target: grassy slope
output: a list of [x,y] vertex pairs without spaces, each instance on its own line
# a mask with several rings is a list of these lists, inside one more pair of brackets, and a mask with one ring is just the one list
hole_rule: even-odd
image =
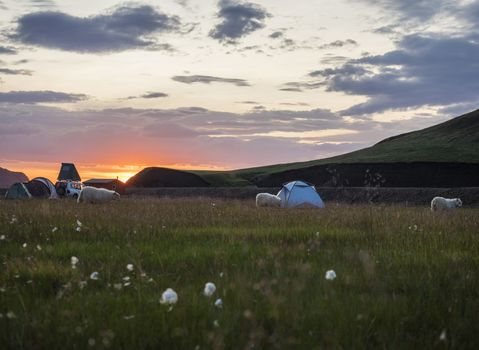
[[239,185],[251,184],[251,180],[257,176],[323,164],[368,162],[377,163],[421,161],[428,162],[454,162],[479,163],[479,110],[432,127],[387,139],[369,148],[330,158],[296,163],[282,164],[225,172],[195,172],[211,183],[218,186]]
[[[451,348],[477,349],[479,345],[477,316],[479,312],[478,210],[466,209],[444,215],[434,215],[426,208],[370,207],[332,207],[325,210],[256,210],[252,202],[230,202],[202,200],[127,199],[107,205],[77,205],[72,201],[0,201],[0,234],[7,238],[0,241],[0,258],[2,265],[0,276],[0,343],[3,349],[35,348],[42,349],[87,348],[88,340],[94,340],[97,348],[185,348],[243,349],[247,347],[312,349],[317,348]],[[180,302],[171,309],[158,303],[162,291],[170,286],[178,292]],[[215,296],[223,299],[224,307],[221,311],[213,306],[214,300],[201,295],[206,281],[215,282],[218,288]],[[111,287],[129,275],[132,284],[119,290]],[[328,269],[335,269],[338,278],[327,282],[323,277]],[[69,258],[74,255],[80,259],[77,270],[71,268]],[[97,282],[87,279],[94,270],[101,275]],[[81,233],[75,230],[77,218],[83,223]],[[135,264],[135,272],[125,270],[128,263]],[[13,311],[17,318],[5,318],[7,311]],[[89,281],[82,290],[79,281]],[[444,341],[438,339],[444,330],[446,334]],[[13,214],[19,221],[11,223]]]

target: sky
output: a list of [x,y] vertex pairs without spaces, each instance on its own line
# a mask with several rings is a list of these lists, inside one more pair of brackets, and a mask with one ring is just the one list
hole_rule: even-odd
[[75,162],[84,180],[94,177],[118,177],[125,180],[146,166],[162,166],[180,169],[234,169],[324,158],[370,146],[387,137],[433,125],[478,108],[479,76],[479,1],[437,0],[262,0],[255,1],[219,0],[173,0],[130,2],[111,0],[80,1],[74,0],[0,0],[0,167],[25,172],[29,177],[44,176],[55,179],[61,162]]

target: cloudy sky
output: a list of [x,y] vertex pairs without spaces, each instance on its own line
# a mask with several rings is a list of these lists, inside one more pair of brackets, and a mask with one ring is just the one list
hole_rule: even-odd
[[479,1],[437,0],[259,0],[253,2],[232,0],[173,0],[130,2],[111,0],[82,1],[74,0],[0,0],[0,166],[26,172],[28,176],[44,175],[54,179],[60,162],[76,162],[84,178],[119,176],[124,179],[146,166],[206,169],[229,169],[323,158],[369,146],[386,137],[432,125],[477,108],[479,81]]

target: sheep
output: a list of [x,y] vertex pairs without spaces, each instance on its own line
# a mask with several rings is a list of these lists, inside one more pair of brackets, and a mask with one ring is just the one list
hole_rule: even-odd
[[105,203],[120,198],[120,194],[114,191],[109,190],[102,188],[98,188],[87,186],[82,188],[77,200],[77,203],[85,202],[92,203]]
[[256,197],[256,206],[259,207],[277,207],[277,208],[281,207],[281,201],[280,197],[277,196],[269,193],[258,193]]
[[457,198],[450,199],[441,197],[436,197],[432,199],[431,204],[431,211],[444,210],[449,210],[457,208],[462,206],[462,202],[461,199]]

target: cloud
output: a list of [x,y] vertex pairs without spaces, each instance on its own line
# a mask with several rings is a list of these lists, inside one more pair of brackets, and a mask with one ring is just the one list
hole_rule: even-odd
[[163,50],[172,48],[166,44],[161,44],[153,37],[155,34],[175,31],[179,30],[180,22],[178,18],[161,13],[151,6],[130,4],[117,7],[106,13],[87,17],[76,17],[60,12],[46,11],[27,14],[19,18],[17,22],[17,27],[14,33],[10,35],[11,39],[27,44],[54,49],[84,53],[100,53],[115,52],[133,49],[140,49]]
[[87,99],[87,96],[83,94],[73,94],[61,92],[47,91],[11,91],[9,92],[0,92],[0,103],[26,104],[47,103],[69,103],[76,102]]
[[271,16],[265,9],[258,5],[246,2],[242,3],[232,0],[220,0],[219,5],[219,10],[217,17],[222,21],[208,34],[213,38],[221,42],[234,43],[239,39],[257,30],[264,28],[266,19]]
[[[280,91],[293,92],[302,92],[305,90],[309,90],[316,89],[325,85],[327,83],[321,82],[288,82],[284,84],[283,83],[283,87],[279,89]],[[317,72],[312,72],[315,73]]]
[[32,5],[32,6],[40,8],[47,8],[54,7],[56,6],[54,1],[50,0],[29,0]]
[[0,74],[11,75],[25,75],[29,76],[32,75],[32,71],[28,70],[18,69],[16,69],[0,68]]
[[150,99],[161,98],[168,97],[168,94],[160,92],[148,92],[150,93],[143,94],[141,97],[145,99]]
[[123,99],[126,99],[124,100],[141,99],[149,99],[164,98],[169,96],[168,94],[161,92],[148,92],[139,96],[131,96]]
[[339,48],[347,46],[357,46],[358,44],[355,40],[351,39],[347,39],[345,40],[337,40],[320,46],[319,49],[324,49]]
[[309,76],[321,76],[325,78],[325,83],[328,91],[337,91],[352,95],[359,95],[368,97],[368,101],[351,107],[342,112],[347,115],[357,115],[381,112],[388,110],[415,108],[427,106],[443,106],[477,101],[477,91],[479,91],[479,61],[475,58],[479,56],[479,44],[474,39],[465,37],[454,37],[410,35],[403,38],[397,45],[397,49],[378,56],[367,56],[355,60],[351,60],[339,68],[323,70],[312,72]]
[[284,33],[281,31],[276,31],[272,33],[269,36],[270,38],[275,39],[283,37]]
[[423,23],[430,20],[443,11],[449,9],[450,7],[456,1],[444,0],[437,0],[433,1],[427,0],[359,0],[370,5],[375,5],[380,7],[384,10],[393,15],[399,22],[417,22]]
[[[437,123],[434,118],[416,118],[411,120],[386,123],[365,119],[352,123],[346,118],[327,110],[317,109],[302,111],[263,110],[240,114],[212,111],[198,107],[174,109],[119,109],[72,111],[38,105],[12,104],[0,104],[0,132],[5,131],[0,138],[0,159],[32,161],[32,153],[39,162],[57,162],[66,154],[77,163],[120,164],[206,164],[232,168],[321,158],[367,146],[383,138]],[[31,134],[35,132],[35,137],[19,138],[17,134]],[[336,134],[333,130],[347,130],[348,133]]]
[[17,54],[17,52],[15,48],[11,47],[0,46],[0,54],[4,54],[13,55]]
[[242,87],[250,86],[249,82],[243,79],[227,78],[216,77],[212,76],[198,75],[191,75],[189,76],[176,76],[172,77],[172,80],[183,83],[187,84],[200,83],[206,84],[215,83],[226,83],[231,84]]

